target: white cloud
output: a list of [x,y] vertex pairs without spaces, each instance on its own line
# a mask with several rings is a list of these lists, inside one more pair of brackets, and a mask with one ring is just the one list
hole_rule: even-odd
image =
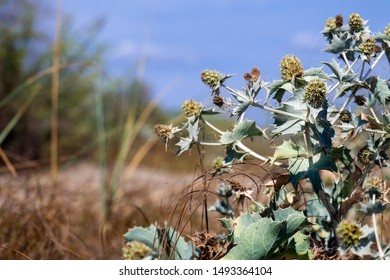
[[320,34],[315,34],[307,32],[300,32],[293,34],[291,38],[291,43],[292,43],[294,47],[309,49],[311,49],[316,46],[316,45],[320,38]]
[[198,59],[195,53],[187,49],[174,47],[151,43],[137,43],[132,41],[126,40],[113,47],[111,54],[111,59],[119,59],[124,58],[145,56],[150,59],[159,60],[179,60],[185,63],[192,64]]

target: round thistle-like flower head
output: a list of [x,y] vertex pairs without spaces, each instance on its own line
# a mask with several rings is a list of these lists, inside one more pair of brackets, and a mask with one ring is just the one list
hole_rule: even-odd
[[243,75],[244,79],[248,81],[249,82],[256,82],[260,77],[260,71],[258,67],[253,67],[250,73],[246,73]]
[[337,15],[335,19],[336,21],[336,26],[338,27],[342,27],[344,23],[344,21],[343,16],[339,14],[340,15]]
[[375,53],[375,45],[376,41],[374,38],[370,37],[369,37],[361,44],[360,44],[358,48],[361,53],[367,56],[369,56]]
[[390,38],[390,22],[386,27],[384,31],[384,34],[388,37]]
[[302,77],[303,75],[303,69],[301,61],[294,55],[287,55],[282,58],[280,65],[281,77],[281,78],[286,81],[290,81],[293,77]]
[[327,19],[325,23],[325,28],[330,29],[335,29],[337,27],[336,20],[336,19],[331,17]]
[[160,137],[163,141],[164,143],[168,143],[169,139],[170,139],[173,137],[172,126],[170,126],[162,124],[158,124],[154,126],[156,135]]
[[224,163],[224,158],[220,157],[218,157],[214,159],[212,163],[213,168],[217,170],[222,168],[222,167]]
[[217,87],[220,83],[222,76],[222,74],[215,70],[207,70],[209,69],[205,70],[201,73],[201,78],[202,82],[209,86],[209,87],[213,89]]
[[203,107],[201,104],[193,100],[187,100],[182,104],[182,108],[186,117],[196,116],[199,115]]
[[352,116],[350,112],[346,110],[345,110],[341,112],[340,117],[341,122],[345,123],[349,123],[351,120]]
[[368,195],[371,199],[375,194],[376,198],[380,198],[382,195],[383,194],[381,190],[382,181],[379,177],[373,176],[375,177],[372,177],[368,180],[366,185],[365,187],[366,191],[365,191]]
[[213,100],[213,104],[219,107],[222,107],[224,103],[224,101],[222,97],[218,95],[214,95]]
[[359,151],[357,156],[359,161],[363,164],[366,165],[368,165],[374,158],[373,152],[366,146]]
[[359,32],[363,30],[364,28],[364,24],[363,20],[360,15],[356,13],[352,13],[349,17],[348,25],[349,25],[351,31],[354,32]]
[[366,98],[364,96],[360,95],[356,95],[355,98],[355,103],[359,106],[364,106],[366,103]]
[[375,45],[374,48],[374,52],[376,53],[380,53],[382,51],[382,47],[378,45]]
[[122,250],[123,254],[123,259],[126,260],[141,260],[145,257],[152,252],[152,249],[143,243],[138,241],[130,241],[125,244]]
[[323,103],[326,99],[327,89],[326,90],[326,85],[322,80],[318,79],[314,79],[307,84],[304,89],[304,94],[303,98],[308,104],[314,108],[319,108]]
[[367,184],[369,187],[373,187],[378,188],[381,186],[382,182],[382,181],[379,177],[373,176],[375,177],[371,177],[368,181]]
[[356,223],[344,220],[345,221],[340,222],[336,230],[337,235],[341,241],[343,246],[346,247],[357,246],[362,238],[363,232],[360,226]]

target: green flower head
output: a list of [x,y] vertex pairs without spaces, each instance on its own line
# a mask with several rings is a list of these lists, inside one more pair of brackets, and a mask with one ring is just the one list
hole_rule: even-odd
[[362,238],[363,232],[360,226],[356,223],[344,220],[345,221],[340,222],[336,230],[336,233],[342,243],[343,246],[346,247],[357,246]]
[[366,146],[359,151],[357,156],[359,161],[364,165],[368,165],[374,158],[373,152]]
[[352,116],[350,112],[346,110],[345,110],[341,112],[340,117],[341,122],[345,123],[349,123],[351,120]]
[[390,22],[386,27],[384,31],[384,34],[388,37],[390,38]]
[[359,32],[363,30],[364,28],[364,22],[360,15],[356,13],[352,13],[349,17],[348,25],[349,25],[351,31],[354,32]]
[[295,56],[293,55],[287,55],[282,58],[280,65],[281,77],[281,78],[286,81],[290,81],[294,77],[302,77],[304,73],[303,74],[303,69],[301,61]]
[[360,44],[358,48],[361,53],[367,56],[371,56],[371,55],[375,54],[376,50],[375,49],[375,45],[376,41],[374,38],[370,37],[369,37],[361,44]]
[[327,19],[325,23],[325,28],[330,29],[335,29],[337,27],[336,20],[336,19],[331,17]]
[[304,89],[304,96],[303,98],[307,104],[308,104],[314,108],[318,108],[323,104],[326,99],[327,91],[326,85],[322,80],[318,79],[314,79],[307,84]]
[[199,115],[202,110],[203,106],[199,103],[193,100],[187,100],[182,104],[182,108],[186,117],[196,116]]
[[202,82],[209,86],[212,89],[214,89],[218,87],[222,78],[222,74],[215,70],[204,70],[201,74],[201,78]]
[[212,163],[213,168],[219,170],[217,169],[221,169],[223,167],[224,163],[224,158],[220,157],[218,157],[214,159]]
[[132,242],[127,242],[124,246],[122,250],[123,254],[123,259],[126,260],[141,260],[145,257],[152,252],[152,249],[143,243],[138,241],[130,241]]

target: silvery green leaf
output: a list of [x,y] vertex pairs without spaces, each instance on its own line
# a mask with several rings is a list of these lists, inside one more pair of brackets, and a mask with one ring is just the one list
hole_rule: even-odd
[[255,121],[251,120],[244,120],[236,125],[232,131],[228,131],[223,133],[220,139],[220,142],[225,145],[231,144],[235,142],[237,142],[249,137],[258,136],[263,136],[265,135],[263,131],[259,128],[256,126]]
[[325,154],[321,152],[315,155],[314,155],[312,159],[301,158],[293,158],[289,159],[289,166],[288,168],[290,177],[290,181],[295,187],[301,179],[308,177],[315,182],[312,182],[314,190],[320,187],[318,184],[318,171],[323,169],[337,172],[337,167],[334,162],[334,161],[330,155]]
[[178,155],[180,155],[184,152],[190,149],[191,149],[193,143],[193,139],[188,137],[184,138],[185,137],[181,137],[179,142],[175,145],[179,146],[179,148],[177,152]]
[[235,149],[234,145],[228,145],[226,149],[226,156],[224,159],[225,164],[227,164],[227,165],[232,163],[236,160],[238,160],[240,162],[242,162],[246,154],[245,152],[240,152]]
[[237,116],[235,117],[240,118],[245,111],[250,107],[251,103],[249,102],[244,102],[240,103],[240,105],[235,106],[233,110],[231,115],[233,116]]
[[323,64],[327,65],[333,73],[335,77],[338,81],[341,81],[341,71],[339,63],[334,59],[332,59],[332,62],[323,62]]
[[323,67],[318,67],[320,68],[311,68],[307,70],[304,71],[304,73],[303,77],[309,77],[309,76],[318,78],[323,79],[329,80],[331,78],[323,71]]
[[302,157],[306,157],[307,155],[305,148],[292,142],[290,139],[289,141],[285,141],[280,145],[276,147],[273,158],[273,161],[277,161],[279,160],[293,158]]
[[232,189],[231,185],[224,182],[221,182],[218,186],[216,190],[216,193],[221,197],[230,197],[232,194]]
[[[281,98],[282,98],[285,91],[285,89],[283,89],[283,86],[288,83],[292,84],[288,81],[280,80],[276,80],[267,86],[267,93],[266,100],[267,100],[275,93],[279,92],[278,98],[276,99],[280,104],[281,102]],[[275,97],[274,98],[275,100]]]
[[304,130],[305,122],[301,120],[288,120],[279,125],[273,130],[272,131],[273,134],[278,135],[287,135],[296,134],[303,131]]
[[192,243],[185,241],[183,237],[178,234],[172,227],[158,228],[152,224],[148,228],[138,227],[131,228],[124,236],[126,242],[137,241],[142,242],[153,250],[155,255],[158,256],[162,245],[163,245],[161,241],[164,240],[166,248],[174,248],[174,250],[167,251],[168,258],[173,258],[177,260],[189,260],[193,258],[193,247]]
[[279,209],[275,211],[275,221],[270,218],[263,218],[257,213],[252,214],[246,213],[235,219],[233,223],[234,227],[233,238],[235,245],[223,259],[232,260],[253,260],[270,259],[274,255],[276,250],[284,243],[288,241],[297,232],[308,225],[307,218],[300,212],[289,208],[287,209]]
[[210,115],[223,114],[223,112],[219,111],[217,108],[213,107],[211,108],[204,109],[201,111],[201,115]]
[[232,216],[234,212],[230,205],[221,200],[217,200],[214,205],[210,206],[208,210],[209,211],[214,211],[218,212],[223,215]]
[[390,90],[386,80],[383,80],[377,77],[370,77],[370,78],[366,80],[367,84],[371,86],[370,87],[371,92],[373,92],[375,97],[382,105],[386,106],[386,99],[390,98]]
[[343,52],[346,48],[346,42],[345,38],[341,38],[337,35],[334,35],[330,44],[324,51],[336,54]]

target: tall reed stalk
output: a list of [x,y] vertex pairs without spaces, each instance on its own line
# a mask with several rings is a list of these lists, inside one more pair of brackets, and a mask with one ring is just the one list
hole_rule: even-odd
[[51,113],[51,139],[50,156],[51,154],[50,166],[51,176],[54,184],[56,184],[58,172],[58,111],[59,89],[59,75],[60,63],[61,41],[61,31],[62,19],[61,12],[62,0],[57,0],[56,13],[55,35],[54,40],[52,60],[53,65],[52,80],[52,93],[51,104],[52,108]]

